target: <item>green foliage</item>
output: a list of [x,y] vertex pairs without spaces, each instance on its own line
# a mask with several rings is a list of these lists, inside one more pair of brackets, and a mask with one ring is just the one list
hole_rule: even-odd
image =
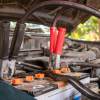
[[[97,35],[99,35],[99,22],[98,21],[100,20],[97,17],[94,17],[94,16],[90,17],[86,22],[82,24],[82,23],[79,24],[74,32],[71,33],[70,38],[73,38],[73,39],[92,40],[93,37],[92,36],[90,36],[90,33],[92,32],[94,36],[94,32],[96,34],[96,37],[97,37]],[[92,37],[92,38],[89,37]],[[95,37],[95,36],[94,37]]]

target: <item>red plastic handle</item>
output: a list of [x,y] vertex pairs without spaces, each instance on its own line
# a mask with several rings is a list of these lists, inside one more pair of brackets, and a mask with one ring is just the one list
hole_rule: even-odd
[[57,54],[61,55],[62,53],[62,49],[64,41],[65,31],[66,33],[66,28],[64,28],[60,27],[58,30],[58,34],[57,38],[56,47],[54,52]]
[[53,53],[55,49],[56,42],[57,38],[57,32],[56,27],[50,27],[50,52]]

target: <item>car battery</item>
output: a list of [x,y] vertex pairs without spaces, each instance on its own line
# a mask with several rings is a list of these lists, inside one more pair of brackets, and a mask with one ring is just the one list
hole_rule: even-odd
[[[31,81],[30,82],[28,81],[23,81],[23,83],[18,85],[12,85],[16,88],[27,93],[28,94],[32,96],[38,100],[57,100],[55,99],[60,100],[72,100],[76,99],[76,96],[81,96],[81,95],[72,85],[67,82],[66,84],[65,82],[65,85],[61,87],[57,87],[59,86],[55,83],[57,82],[55,81],[49,77],[45,76],[43,79],[39,79],[35,78]],[[71,72],[69,73],[64,74],[67,75],[72,75],[70,76],[81,75],[75,78],[79,79],[78,80],[84,84],[90,83],[90,78],[89,74],[85,73],[78,73],[80,74],[76,73],[76,74]],[[25,78],[23,78],[21,79],[25,80]]]
[[[65,87],[59,88],[53,90],[48,92],[41,95],[36,96],[35,98],[38,100],[80,100],[79,97],[80,99],[81,95],[71,84],[67,84]],[[79,80],[84,84],[90,83],[90,77],[88,76],[83,77],[84,75],[84,73],[81,79]]]

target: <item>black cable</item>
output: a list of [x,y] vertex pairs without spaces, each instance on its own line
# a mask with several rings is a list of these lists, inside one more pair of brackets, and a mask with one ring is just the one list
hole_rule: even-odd
[[94,9],[84,5],[73,2],[65,1],[46,1],[41,3],[35,7],[34,6],[21,18],[20,22],[24,22],[29,16],[30,15],[37,10],[45,6],[55,5],[56,6],[64,6],[69,7],[83,11],[93,15],[97,17],[100,17],[100,12]]
[[67,81],[75,88],[82,94],[88,98],[92,100],[100,100],[100,95],[95,93],[86,87],[80,82],[78,81],[80,80],[78,80],[74,77],[66,75],[61,75],[55,74],[51,72],[45,72],[46,74],[47,75],[55,80],[60,80]]

